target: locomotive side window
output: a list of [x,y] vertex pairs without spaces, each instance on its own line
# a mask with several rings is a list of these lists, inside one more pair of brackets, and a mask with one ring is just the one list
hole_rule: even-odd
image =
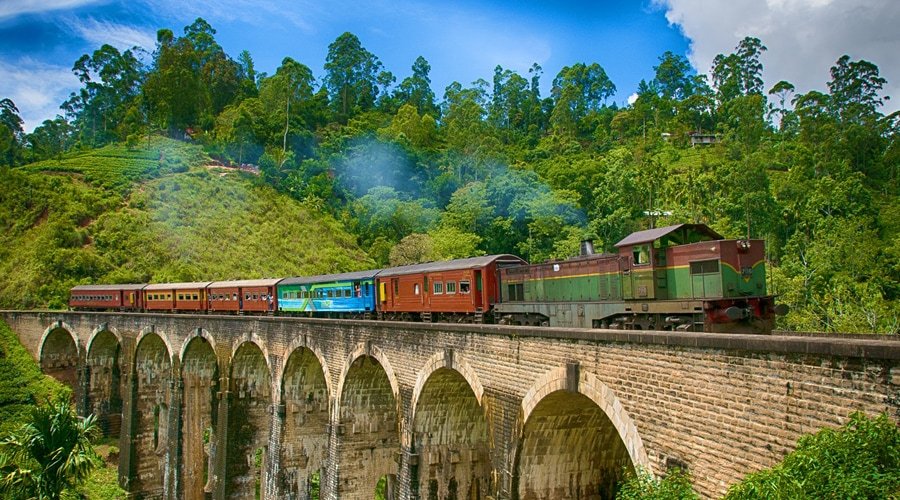
[[634,265],[644,265],[649,264],[650,258],[649,245],[637,245],[633,247],[633,261]]
[[518,283],[520,284],[508,284],[508,291],[509,301],[524,301],[524,284]]
[[459,289],[460,293],[467,294],[469,294],[471,290],[470,289],[470,281],[466,280],[464,281],[460,281],[459,284]]
[[690,263],[690,271],[692,275],[701,274],[711,274],[719,272],[719,260],[707,260],[705,261],[698,261]]

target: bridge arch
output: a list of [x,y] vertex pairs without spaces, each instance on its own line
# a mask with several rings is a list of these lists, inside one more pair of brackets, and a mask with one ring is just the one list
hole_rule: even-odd
[[157,330],[155,326],[149,326],[142,329],[135,341],[135,353],[144,340],[144,339],[151,335],[155,335],[161,340],[164,345],[170,361],[171,362],[175,354],[169,335],[165,332]]
[[216,351],[214,338],[204,330],[197,328],[185,340],[181,354],[181,371],[180,375],[183,385],[181,416],[182,420],[181,447],[182,458],[180,462],[182,482],[179,497],[188,498],[203,498],[205,490],[212,487],[214,465],[211,460],[213,446],[220,434],[216,417],[218,413],[220,382],[220,368],[221,364]]
[[270,466],[267,462],[269,435],[271,431],[273,395],[271,361],[264,346],[254,334],[238,340],[235,344],[230,361],[229,371],[228,426],[226,439],[225,496],[232,498],[254,498],[258,492],[264,491],[267,483],[265,472]]
[[85,352],[89,354],[95,341],[99,334],[106,332],[114,336],[120,346],[122,342],[122,336],[117,328],[109,326],[107,323],[103,323],[94,328],[88,340],[85,350]]
[[[309,346],[302,337],[293,341],[285,352],[287,357],[277,384],[281,393],[280,399],[283,410],[283,431],[281,435],[279,473],[284,490],[281,495],[291,498],[309,498],[318,497],[321,490],[315,490],[317,482],[321,486],[329,442],[326,430],[330,423],[330,404],[332,396],[328,370],[321,352],[317,346]],[[317,475],[320,481],[314,480]]]
[[336,423],[338,468],[341,472],[335,489],[339,496],[358,498],[373,496],[377,485],[382,478],[386,479],[387,496],[391,497],[399,470],[395,457],[400,451],[400,418],[399,383],[387,357],[381,349],[367,342],[359,344],[347,358],[340,377],[332,421]]
[[648,457],[634,423],[615,393],[593,374],[582,372],[578,364],[569,364],[546,373],[535,382],[523,399],[518,445],[516,452],[513,487],[521,498],[573,498],[595,495],[599,498],[612,498],[624,467],[649,467]]
[[56,321],[43,331],[39,347],[38,359],[42,372],[58,380],[74,390],[77,389],[78,377],[78,370],[83,354],[83,350],[75,331],[71,326],[61,321]]
[[134,395],[133,411],[135,426],[133,431],[134,441],[134,460],[131,473],[132,480],[129,485],[132,492],[140,492],[151,496],[162,495],[169,471],[165,454],[168,448],[169,430],[168,420],[172,403],[173,369],[172,349],[167,337],[148,327],[142,331],[137,340],[135,351],[132,376]]
[[299,348],[305,348],[312,352],[317,358],[322,369],[330,401],[334,398],[335,390],[328,363],[325,354],[326,350],[314,340],[305,335],[301,335],[291,340],[284,352],[287,356],[280,372],[275,374],[277,377],[275,381],[277,387],[283,386],[283,378],[285,373],[287,361],[292,353],[293,353]]
[[[202,338],[209,343],[211,348],[214,353],[218,353],[216,342],[215,337],[203,328],[199,327],[192,330],[190,334],[186,336],[179,351],[179,359],[183,361],[189,345],[192,341],[198,338]],[[216,356],[218,362],[218,354]]]
[[256,347],[260,351],[265,362],[269,377],[270,383],[275,375],[275,373],[272,367],[272,361],[267,348],[265,340],[261,338],[255,333],[250,333],[250,334],[239,337],[232,343],[231,350],[231,355],[229,359],[233,370],[233,361],[239,349],[246,346],[244,344],[251,344]]
[[483,388],[475,372],[465,359],[455,355],[451,349],[433,354],[418,375],[412,402],[411,448],[418,456],[418,497],[423,498],[485,498],[492,492],[490,450],[487,419],[482,404]]
[[122,337],[116,328],[112,328],[104,323],[95,328],[87,342],[84,373],[85,379],[87,412],[96,415],[99,426],[105,436],[118,437],[121,429],[124,387]]
[[466,359],[457,355],[451,350],[443,350],[431,356],[417,375],[416,382],[413,391],[411,406],[413,415],[415,415],[418,402],[425,384],[430,376],[436,371],[442,368],[451,369],[459,373],[467,383],[474,394],[479,406],[482,402],[484,388],[476,372]]

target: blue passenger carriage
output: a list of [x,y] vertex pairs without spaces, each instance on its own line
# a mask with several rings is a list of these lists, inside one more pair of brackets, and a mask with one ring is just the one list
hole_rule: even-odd
[[316,317],[352,317],[367,318],[375,314],[376,298],[374,279],[379,270],[364,271],[306,277],[285,278],[277,285],[278,311],[282,313],[299,314]]

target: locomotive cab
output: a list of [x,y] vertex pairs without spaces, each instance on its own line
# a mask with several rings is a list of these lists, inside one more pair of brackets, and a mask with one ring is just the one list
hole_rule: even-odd
[[[641,310],[656,309],[665,303],[656,301],[679,301],[687,306],[684,312],[672,311],[671,303],[665,308],[671,312],[664,320],[664,325],[685,329],[698,329],[702,323],[704,331],[734,331],[749,332],[770,331],[774,323],[774,301],[766,292],[764,241],[726,239],[705,225],[699,224],[682,224],[633,233],[616,245],[623,265],[623,297],[625,301],[654,301],[654,306],[641,304]],[[625,307],[630,313],[634,307]]]

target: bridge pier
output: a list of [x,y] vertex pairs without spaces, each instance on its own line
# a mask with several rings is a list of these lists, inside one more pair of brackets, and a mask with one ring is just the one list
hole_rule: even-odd
[[[119,482],[134,498],[254,498],[306,499],[317,480],[322,499],[371,499],[380,478],[387,478],[388,489],[402,499],[605,497],[615,489],[621,466],[643,467],[660,476],[673,466],[689,468],[699,495],[717,498],[748,472],[774,464],[790,451],[801,434],[845,423],[851,411],[900,415],[900,342],[882,339],[782,337],[691,333],[592,331],[542,328],[148,314],[0,312],[45,371],[75,385],[82,409],[114,415],[121,408]],[[118,385],[121,403],[113,403]]]

